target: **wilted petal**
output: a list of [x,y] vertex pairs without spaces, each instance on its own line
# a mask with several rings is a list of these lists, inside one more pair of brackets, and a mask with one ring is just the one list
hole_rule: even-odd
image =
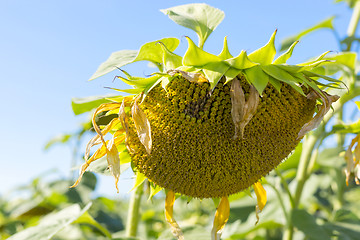
[[346,185],[348,185],[351,173],[353,168],[354,168],[354,164],[353,155],[351,149],[351,147],[349,147],[345,153],[346,168],[345,171],[346,181]]
[[244,130],[246,126],[250,121],[256,112],[259,102],[259,95],[256,89],[253,85],[250,85],[250,89],[249,96],[248,100],[246,101],[244,93],[239,80],[236,78],[232,80],[231,90],[230,93],[232,105],[232,109],[231,111],[232,117],[235,127],[235,133],[233,139],[237,139],[240,132],[240,138],[243,138]]
[[259,221],[259,215],[258,215],[263,209],[267,201],[266,191],[265,190],[259,181],[253,184],[253,186],[254,190],[257,197],[256,214],[257,222],[256,220],[255,226]]
[[179,226],[173,217],[173,207],[175,200],[175,194],[173,191],[169,190],[166,196],[165,205],[165,218],[167,222],[171,225],[171,230],[173,235],[179,240],[183,240],[184,238],[183,234]]
[[106,150],[107,157],[108,167],[111,173],[115,179],[115,184],[117,191],[119,194],[118,183],[120,175],[120,161],[119,154],[116,147],[114,139],[111,139],[108,144]]
[[358,162],[355,166],[354,173],[355,181],[357,185],[360,185],[360,166]]
[[[85,159],[87,159],[88,158],[90,154],[90,150],[93,146],[101,143],[102,142],[100,139],[100,135],[96,135],[89,141],[86,147],[85,155]],[[113,119],[112,119],[110,123],[102,130],[101,129],[101,134],[104,136],[118,124],[120,123],[119,119],[115,118]]]
[[244,113],[244,118],[241,124],[241,137],[243,137],[244,128],[245,128],[255,114],[256,111],[259,103],[259,95],[256,89],[253,85],[250,85],[250,88],[249,97],[245,104]]
[[317,114],[310,121],[305,124],[304,125],[298,134],[297,140],[303,137],[306,133],[318,127],[326,113],[328,112],[330,108],[332,103],[337,101],[340,97],[336,95],[330,95],[325,92],[321,90],[319,90],[323,93],[321,94],[313,90],[309,93],[307,97],[310,99],[314,99],[321,98],[323,104],[319,106],[319,110]]
[[223,229],[229,218],[230,211],[230,207],[228,197],[222,197],[218,207],[216,211],[212,229],[211,234],[212,240],[220,240],[220,239]]
[[188,80],[188,81],[197,83],[210,82],[205,77],[203,74],[199,73],[188,72],[176,69],[175,69],[167,71],[167,73],[171,76],[173,76],[178,73],[182,75],[182,77]]
[[242,121],[244,117],[245,97],[244,93],[239,80],[236,78],[232,80],[232,83],[230,92],[232,107],[231,111],[232,119],[234,123],[235,127],[235,133],[233,138],[236,139],[238,138],[238,134],[239,130],[241,133],[241,121]]
[[105,139],[104,141],[103,135],[99,127],[96,123],[95,119],[98,114],[102,112],[107,111],[113,110],[120,107],[120,103],[115,102],[113,103],[109,103],[101,104],[95,111],[95,112],[92,117],[92,123],[95,131],[96,131],[100,138],[103,143],[105,144]]
[[[360,139],[360,134],[353,139],[352,139],[351,143],[345,153],[345,155],[346,167],[344,171],[346,176],[346,185],[348,185],[350,178],[350,177],[353,172],[355,180],[355,181],[359,186],[360,182],[359,180],[360,174],[359,166],[360,156],[360,145],[359,147]],[[354,151],[353,153],[352,149],[355,145]]]
[[81,180],[83,175],[88,167],[89,167],[89,163],[88,162],[84,162],[86,163],[82,164],[82,167],[81,165],[79,176],[75,183],[71,186],[69,187],[71,188],[75,187],[79,184]]
[[136,100],[135,101],[131,110],[134,123],[140,141],[144,146],[148,154],[150,154],[152,145],[151,130],[150,123],[147,118],[145,114],[139,107]]

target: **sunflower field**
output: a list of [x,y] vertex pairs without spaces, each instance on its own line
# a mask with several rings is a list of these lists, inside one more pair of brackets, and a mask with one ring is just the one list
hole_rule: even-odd
[[[264,239],[360,239],[360,81],[357,52],[360,40],[355,34],[360,18],[360,0],[338,1],[347,3],[352,12],[345,38],[341,37],[345,29],[335,28],[336,17],[330,17],[281,41],[281,46],[276,49],[277,30],[260,40],[258,48],[252,51],[243,50],[234,55],[225,35],[220,45],[222,50],[217,55],[204,49],[206,42],[225,17],[224,11],[204,3],[185,4],[161,10],[180,32],[184,27],[196,32],[197,40],[185,35],[181,38],[165,37],[145,43],[136,50],[121,50],[111,53],[89,79],[97,82],[99,77],[106,76],[115,80],[108,90],[112,95],[72,99],[72,108],[75,115],[88,114],[89,118],[76,133],[66,134],[47,143],[46,149],[58,143],[71,144],[75,151],[82,153],[83,158],[76,162],[73,169],[80,172],[71,179],[44,180],[41,176],[16,191],[27,191],[25,196],[15,200],[6,196],[0,197],[0,238],[12,240],[72,239],[210,239],[215,240]],[[307,61],[293,64],[291,59],[304,36],[323,30],[330,31],[338,43],[338,49],[315,56],[310,53]],[[113,189],[118,192],[122,185],[121,174],[132,174],[135,183],[127,198],[109,198],[92,194],[97,185],[97,176],[106,175],[113,180]],[[152,74],[137,76],[133,75],[129,66],[138,62],[147,62]]]

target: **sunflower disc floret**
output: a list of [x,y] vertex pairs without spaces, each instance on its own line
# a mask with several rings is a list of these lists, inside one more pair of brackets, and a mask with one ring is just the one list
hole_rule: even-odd
[[[211,94],[209,84],[192,83],[182,77],[178,77],[169,84],[165,90],[160,86],[155,87],[148,95],[141,105],[151,124],[153,143],[151,155],[147,154],[146,150],[139,141],[134,127],[130,127],[129,147],[136,150],[131,156],[137,169],[153,182],[163,187],[185,195],[200,198],[221,197],[236,193],[249,187],[276,167],[295,147],[299,143],[298,134],[303,125],[311,119],[315,108],[315,100],[304,97],[287,84],[283,84],[280,93],[269,84],[265,89],[254,116],[245,128],[243,138],[233,139],[235,129],[231,114],[232,107],[230,93],[231,82],[224,86],[224,78],[219,82]],[[239,77],[243,91],[248,97],[250,86],[243,75]]]

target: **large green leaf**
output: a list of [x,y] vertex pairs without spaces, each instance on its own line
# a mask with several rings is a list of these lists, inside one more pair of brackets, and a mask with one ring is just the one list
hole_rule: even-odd
[[138,51],[134,50],[123,50],[112,53],[108,59],[99,66],[95,73],[91,76],[89,80],[93,80],[121,67],[126,65],[132,62],[136,57],[138,53]]
[[78,204],[74,204],[64,209],[59,212],[52,214],[50,214],[43,218],[40,223],[36,226],[28,228],[8,238],[8,240],[46,240],[50,239],[57,233],[64,228],[69,225],[77,219],[87,211],[90,207],[92,203],[88,203],[82,210]]
[[114,97],[114,95],[108,95],[104,96],[96,96],[81,98],[73,98],[72,101],[72,108],[75,115],[78,115],[87,112],[91,111],[93,109],[97,108],[100,104],[105,103],[111,102],[112,101],[105,99],[108,97]]
[[335,17],[333,16],[329,18],[328,18],[313,26],[308,28],[293,36],[287,38],[283,40],[281,46],[281,50],[279,51],[282,51],[288,48],[292,44],[296,41],[299,40],[306,35],[315,31],[322,29],[334,29],[333,24],[333,20]]
[[301,209],[297,209],[292,211],[292,221],[294,226],[305,234],[308,239],[315,240],[328,240],[332,239],[330,237],[324,229],[324,228],[316,223],[316,219],[306,211]]
[[[175,38],[165,38],[163,39],[146,43],[142,45],[137,56],[136,57],[133,61],[133,62],[142,61],[149,61],[155,63],[162,63],[163,61],[163,52],[162,45],[166,46],[166,48],[170,51],[174,51],[177,47],[179,44],[179,39]],[[162,43],[163,44],[158,44],[158,43]]]
[[93,80],[110,72],[128,64],[139,61],[149,61],[154,63],[158,65],[162,63],[163,57],[163,52],[161,48],[160,44],[156,44],[159,42],[163,43],[170,51],[174,51],[179,44],[179,40],[176,38],[166,38],[146,43],[140,47],[140,51],[134,50],[123,50],[116,52],[112,53],[108,59],[103,63],[99,66],[95,73],[93,74],[89,80]]
[[224,12],[218,9],[203,3],[198,4],[188,4],[160,10],[165,14],[171,19],[178,24],[187,28],[194,30],[197,34],[199,38],[199,47],[202,48],[206,40],[209,36],[221,22],[225,16]]

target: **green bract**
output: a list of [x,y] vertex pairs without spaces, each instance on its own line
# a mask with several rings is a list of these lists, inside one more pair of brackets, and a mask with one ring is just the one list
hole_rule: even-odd
[[[207,38],[222,20],[224,15],[222,11],[204,4],[191,4],[167,9],[162,11],[178,24],[195,30],[199,37],[199,46],[196,45],[190,37],[186,37],[188,44],[188,48],[183,57],[174,53],[179,43],[179,38],[166,38],[144,44],[139,51],[125,50],[113,53],[98,69],[89,80],[92,80],[125,65],[139,61],[148,61],[156,65],[159,71],[146,78],[140,77],[133,77],[124,71],[125,77],[119,76],[124,82],[134,87],[134,89],[119,90],[133,94],[143,93],[147,94],[154,86],[161,83],[163,88],[174,78],[173,70],[179,70],[187,72],[200,73],[206,77],[213,89],[224,75],[227,83],[239,75],[244,74],[248,82],[256,88],[260,96],[269,82],[280,92],[281,82],[288,84],[305,97],[302,86],[313,89],[322,95],[321,90],[328,88],[338,88],[341,81],[321,74],[320,68],[322,64],[340,65],[333,60],[343,61],[347,58],[335,57],[326,59],[327,51],[314,60],[296,65],[285,64],[291,56],[294,48],[298,41],[294,42],[285,53],[276,58],[275,40],[276,30],[272,35],[267,44],[249,54],[244,51],[234,58],[229,51],[226,36],[224,40],[223,50],[218,56],[204,51],[202,47]],[[203,12],[208,14],[199,14]]]

